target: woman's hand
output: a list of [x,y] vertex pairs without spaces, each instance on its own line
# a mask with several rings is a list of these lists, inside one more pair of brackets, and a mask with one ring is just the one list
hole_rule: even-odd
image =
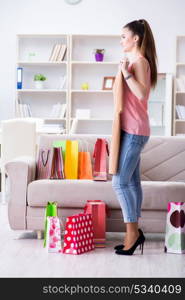
[[128,68],[129,62],[128,58],[124,58],[120,60],[120,62],[119,67],[122,72],[124,77],[126,77],[129,73]]

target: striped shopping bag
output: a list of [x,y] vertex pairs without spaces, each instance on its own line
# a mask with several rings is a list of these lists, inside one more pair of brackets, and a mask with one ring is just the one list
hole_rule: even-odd
[[53,150],[50,148],[42,148],[40,149],[39,149],[37,161],[36,168],[36,179],[50,179],[51,171],[52,158],[53,154]]
[[54,147],[53,150],[53,154],[51,168],[51,172],[50,179],[64,179],[64,166],[62,152],[62,148],[60,147]]

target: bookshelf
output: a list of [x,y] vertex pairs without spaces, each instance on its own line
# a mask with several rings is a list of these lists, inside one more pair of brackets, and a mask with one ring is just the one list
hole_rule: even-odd
[[[121,56],[120,35],[99,35],[75,34],[65,35],[45,34],[25,35],[17,35],[17,58],[16,67],[23,67],[23,85],[22,89],[16,89],[16,116],[21,116],[20,104],[25,104],[29,106],[33,117],[38,118],[42,118],[47,127],[51,125],[53,133],[55,126],[60,126],[65,129],[61,132],[67,133],[88,134],[111,134],[112,129],[113,111],[113,95],[111,89],[103,89],[104,77],[115,77]],[[167,73],[159,73],[157,87],[151,91],[148,107],[151,127],[151,135],[171,135],[172,127],[172,75]],[[50,61],[52,50],[55,44],[66,44],[67,50],[63,61]],[[35,89],[33,78],[36,73],[44,74],[47,78],[43,89]],[[53,112],[54,106],[60,104],[65,105],[66,113],[56,116]],[[104,57],[103,61],[96,61],[95,56],[94,49],[104,49]],[[61,89],[60,80],[66,75],[65,85]],[[82,84],[88,84],[88,89],[82,89]]]
[[[72,34],[70,37],[70,60],[69,65],[70,70],[69,91],[69,128],[73,128],[74,121],[76,124],[76,133],[80,133],[84,134],[88,133],[93,134],[99,133],[100,134],[111,134],[111,130],[113,115],[113,97],[112,90],[103,90],[103,83],[104,77],[114,76],[116,75],[121,53],[119,43],[120,39],[120,35],[84,35]],[[95,56],[94,49],[105,49],[103,61],[96,61]],[[84,109],[89,110],[90,116],[88,119],[77,117],[77,109],[83,110]],[[88,83],[89,87],[86,91],[81,88],[83,83]]]
[[151,131],[151,135],[158,135],[171,136],[172,134],[172,103],[173,81],[173,77],[171,73],[158,73],[158,77],[157,84],[154,90],[152,89],[151,88],[150,96],[148,102],[148,108],[150,123]]
[[[44,119],[43,120],[49,133],[49,127],[51,127],[51,132],[55,131],[64,133],[68,131],[67,124],[68,87],[69,55],[69,39],[68,35],[62,34],[19,34],[17,37],[17,55],[16,68],[21,67],[23,71],[23,76],[22,89],[16,89],[15,111],[16,117],[31,117]],[[43,88],[36,88],[34,80],[34,74],[43,74],[46,78]],[[52,54],[54,53],[54,47],[58,52],[58,56],[59,60],[57,61],[57,56],[52,58]],[[56,45],[66,45],[66,50],[62,52],[62,47]],[[64,81],[64,77],[67,79]]]
[[176,38],[176,42],[175,63],[175,72],[174,89],[173,110],[173,135],[180,135],[185,136],[185,36],[177,36]]

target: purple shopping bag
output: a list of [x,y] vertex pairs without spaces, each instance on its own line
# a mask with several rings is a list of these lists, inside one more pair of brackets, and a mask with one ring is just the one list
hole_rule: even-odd
[[39,179],[50,179],[51,171],[51,167],[52,159],[53,149],[47,148],[43,148],[39,149],[39,150],[37,162],[36,169],[36,178]]

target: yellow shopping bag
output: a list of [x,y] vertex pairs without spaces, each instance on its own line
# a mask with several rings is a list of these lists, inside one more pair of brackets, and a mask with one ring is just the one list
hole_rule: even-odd
[[74,140],[66,140],[66,144],[65,159],[64,167],[65,173],[65,178],[68,179],[78,179],[78,141]]

